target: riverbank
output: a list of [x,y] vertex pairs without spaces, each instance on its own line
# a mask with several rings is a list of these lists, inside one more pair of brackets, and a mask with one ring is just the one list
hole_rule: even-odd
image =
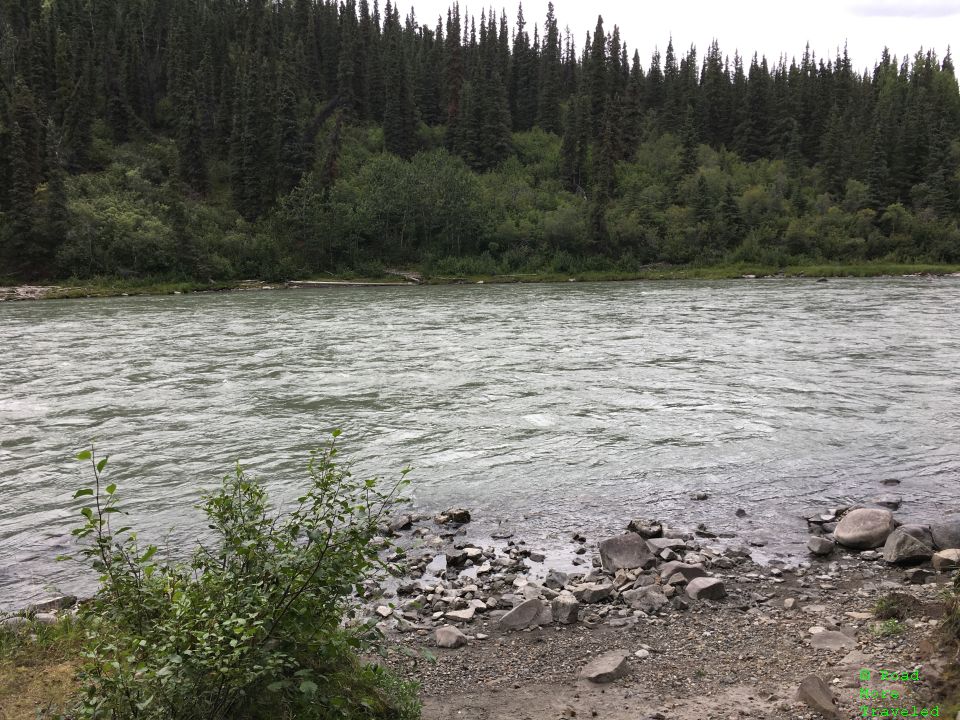
[[470,284],[532,284],[578,282],[605,282],[691,280],[865,278],[926,276],[931,277],[960,276],[960,265],[932,264],[882,264],[817,264],[780,267],[757,265],[741,265],[698,267],[657,265],[630,272],[602,271],[575,274],[563,273],[523,273],[512,275],[429,276],[413,271],[379,277],[342,276],[276,282],[272,283],[258,280],[211,282],[183,281],[131,281],[108,279],[81,282],[67,281],[40,285],[0,286],[0,302],[21,300],[64,299],[272,290],[283,289],[328,289],[332,288]]
[[[387,663],[402,676],[420,683],[424,720],[547,720],[592,717],[614,720],[767,718],[850,718],[862,716],[862,708],[913,707],[953,720],[960,709],[958,647],[943,644],[952,612],[950,594],[960,557],[937,549],[960,539],[960,518],[930,526],[896,526],[888,497],[860,508],[832,508],[809,516],[810,554],[759,564],[752,557],[757,548],[703,527],[685,531],[654,520],[633,520],[623,535],[603,539],[571,533],[574,561],[560,571],[561,553],[551,556],[509,531],[473,538],[470,511],[456,508],[436,516],[403,516],[380,531],[404,549],[386,560],[406,563],[406,575],[375,590],[366,608],[386,637]],[[5,720],[29,720],[40,709],[62,703],[76,686],[71,677],[79,666],[80,631],[68,609],[58,622],[54,611],[71,600],[34,608],[33,619],[6,619],[0,631],[0,716]]]

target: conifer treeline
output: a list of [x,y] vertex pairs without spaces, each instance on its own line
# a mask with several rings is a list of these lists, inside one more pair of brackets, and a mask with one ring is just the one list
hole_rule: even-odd
[[[512,24],[504,13],[465,17],[456,4],[438,21],[426,23],[392,5],[351,0],[4,0],[0,28],[0,246],[1,275],[50,275],[71,234],[79,200],[97,193],[76,179],[116,164],[115,148],[170,141],[176,145],[169,176],[154,183],[163,188],[162,237],[173,244],[176,261],[158,269],[196,272],[195,204],[226,198],[249,225],[282,215],[294,197],[307,191],[328,203],[343,170],[344,138],[362,128],[381,128],[383,149],[404,160],[443,147],[477,174],[496,172],[518,152],[518,134],[543,131],[559,139],[555,190],[582,199],[586,228],[578,253],[663,259],[630,247],[629,233],[608,226],[633,200],[618,168],[637,161],[641,149],[667,136],[677,139],[679,158],[649,184],[667,188],[658,208],[688,207],[699,242],[729,251],[749,228],[743,189],[729,179],[719,188],[704,167],[703,146],[739,162],[777,161],[797,186],[807,182],[838,201],[853,189],[861,196],[856,210],[873,210],[876,229],[892,204],[954,230],[958,216],[958,154],[960,99],[952,59],[927,51],[899,61],[885,52],[871,72],[856,72],[847,54],[817,59],[808,49],[798,60],[728,57],[714,42],[700,59],[695,48],[678,53],[672,43],[645,61],[602,18],[582,42],[561,28],[551,3],[542,22],[531,26],[521,8]],[[810,203],[796,186],[778,191],[800,216]],[[297,252],[296,230],[275,221],[269,231],[286,236],[282,253]],[[384,259],[418,259],[371,243],[368,250]],[[320,253],[306,270],[344,258]],[[681,186],[694,178],[698,191],[685,202]],[[469,252],[490,251],[482,241]]]

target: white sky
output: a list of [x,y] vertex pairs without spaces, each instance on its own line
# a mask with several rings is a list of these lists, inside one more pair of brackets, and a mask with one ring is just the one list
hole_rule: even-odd
[[[808,40],[817,57],[834,57],[846,40],[855,69],[872,68],[886,45],[900,59],[921,49],[936,49],[941,59],[952,43],[955,59],[960,50],[960,0],[731,0],[639,0],[615,2],[611,0],[553,0],[561,31],[567,24],[576,37],[578,52],[582,51],[585,33],[594,29],[598,14],[602,14],[608,33],[616,23],[631,53],[638,48],[645,69],[655,46],[663,52],[672,33],[678,55],[696,44],[699,62],[712,39],[717,38],[722,54],[732,56],[736,49],[749,58],[755,50],[772,61],[785,52],[788,58],[800,57]],[[418,23],[435,26],[438,15],[447,13],[448,0],[414,0]],[[526,0],[522,6],[531,34],[534,22],[542,29],[548,0]],[[498,15],[505,8],[512,25],[516,17],[517,0],[491,2]],[[460,0],[460,8],[479,17],[481,9],[489,6],[482,0]],[[408,10],[412,0],[398,0],[402,15]]]

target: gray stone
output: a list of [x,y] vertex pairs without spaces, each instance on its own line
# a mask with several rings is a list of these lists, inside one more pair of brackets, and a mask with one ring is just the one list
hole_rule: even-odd
[[0,623],[0,626],[7,630],[17,632],[26,629],[30,624],[27,618],[20,616],[14,616],[3,619]]
[[831,540],[821,537],[811,537],[808,542],[807,547],[812,554],[819,556],[827,556],[834,552],[835,544]]
[[960,518],[950,520],[944,523],[939,523],[931,525],[931,532],[935,548],[938,550],[955,549],[960,549]]
[[668,599],[656,585],[628,591],[622,594],[623,599],[632,610],[639,610],[648,614],[653,614],[668,603]]
[[803,702],[816,712],[831,720],[839,720],[840,716],[838,711],[836,699],[831,689],[822,679],[815,675],[810,675],[802,681],[798,690],[797,699]]
[[622,568],[627,569],[648,568],[656,562],[647,545],[647,541],[633,532],[602,541],[599,545],[600,558],[604,571],[612,574]]
[[437,647],[449,649],[454,649],[462,647],[466,645],[468,641],[466,636],[462,632],[456,628],[451,626],[444,626],[435,630],[435,639]]
[[33,616],[33,620],[38,624],[51,626],[57,624],[58,618],[55,613],[38,613]]
[[720,600],[726,596],[726,592],[723,584],[719,579],[706,577],[698,577],[689,582],[685,591],[689,597],[696,600]]
[[706,572],[703,566],[698,564],[687,564],[677,561],[666,563],[659,568],[660,578],[670,578],[674,575],[679,573],[688,581],[700,577],[706,576]]
[[462,610],[456,610],[445,613],[445,617],[448,619],[460,622],[468,622],[472,620],[476,612],[476,607],[469,607]]
[[664,550],[672,550],[675,552],[682,552],[687,551],[686,542],[679,538],[654,538],[647,540],[647,545],[651,552],[658,554]]
[[947,549],[934,554],[932,558],[933,568],[939,572],[946,572],[951,570],[960,569],[960,549]]
[[552,607],[553,615],[558,623],[567,625],[576,623],[579,617],[580,603],[572,593],[565,591],[552,601]]
[[658,538],[662,536],[663,532],[663,528],[662,523],[652,520],[634,519],[628,525],[628,530],[637,534],[646,539]]
[[605,654],[593,660],[582,669],[580,677],[594,683],[601,684],[610,683],[625,676],[629,672],[628,653],[620,650],[616,650]]
[[913,568],[905,571],[905,579],[909,584],[920,585],[925,584],[934,574],[927,570],[920,568]]
[[917,525],[904,525],[893,531],[886,540],[883,551],[884,561],[893,564],[908,564],[921,562],[930,558],[934,554],[933,541],[929,527]]
[[611,597],[614,591],[614,587],[612,583],[588,583],[572,587],[572,592],[578,600],[587,604],[592,604],[601,602]]
[[531,599],[522,603],[504,615],[499,621],[500,628],[507,630],[520,630],[531,627],[547,624],[542,621],[546,611],[550,612],[550,607],[538,599]]
[[882,546],[895,528],[894,518],[890,510],[861,508],[853,510],[844,515],[833,534],[838,543],[848,548],[859,550],[868,550]]
[[77,603],[77,596],[67,595],[52,598],[47,600],[32,604],[25,609],[27,613],[33,613],[56,612],[68,609],[74,607]]
[[393,609],[387,606],[378,606],[376,609],[376,614],[383,618],[389,618],[393,613]]
[[412,515],[405,515],[394,519],[390,522],[389,527],[390,532],[395,534],[408,529],[412,526],[413,520]]
[[436,516],[434,521],[440,525],[445,525],[451,523],[462,524],[471,522],[471,515],[469,511],[463,508],[451,508]]
[[569,574],[554,569],[550,569],[544,581],[544,587],[556,590],[561,590],[567,583],[569,579]]
[[888,509],[894,511],[898,510],[902,503],[902,497],[889,494],[885,494],[873,497],[869,501],[870,504]]
[[704,501],[709,499],[709,494],[705,492],[699,491],[690,494],[690,499],[694,501]]
[[456,550],[445,553],[446,564],[448,568],[460,567],[466,564],[468,557],[466,552],[462,550]]
[[844,633],[837,631],[826,631],[816,633],[811,637],[810,642],[811,646],[816,649],[829,650],[850,650],[855,649],[857,645],[856,641]]

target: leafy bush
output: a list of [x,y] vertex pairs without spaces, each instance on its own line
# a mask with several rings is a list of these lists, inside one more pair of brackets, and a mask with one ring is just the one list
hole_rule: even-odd
[[83,508],[84,524],[73,532],[83,543],[81,554],[100,574],[100,590],[82,618],[89,631],[84,650],[83,697],[75,711],[76,718],[167,720],[290,718],[322,720],[372,718],[403,720],[420,717],[414,688],[397,680],[380,667],[361,664],[357,653],[373,648],[373,626],[354,620],[352,597],[389,568],[379,559],[374,537],[408,481],[404,470],[397,483],[384,489],[376,480],[357,481],[337,461],[336,432],[328,446],[311,454],[308,488],[288,513],[271,508],[264,487],[237,467],[216,492],[206,495],[202,506],[211,532],[186,563],[164,558],[156,545],[144,545],[130,527],[113,527],[121,512],[116,485],[102,483],[107,458],[98,460],[91,450],[78,454],[78,459],[92,462],[96,484],[75,494],[93,503]]

